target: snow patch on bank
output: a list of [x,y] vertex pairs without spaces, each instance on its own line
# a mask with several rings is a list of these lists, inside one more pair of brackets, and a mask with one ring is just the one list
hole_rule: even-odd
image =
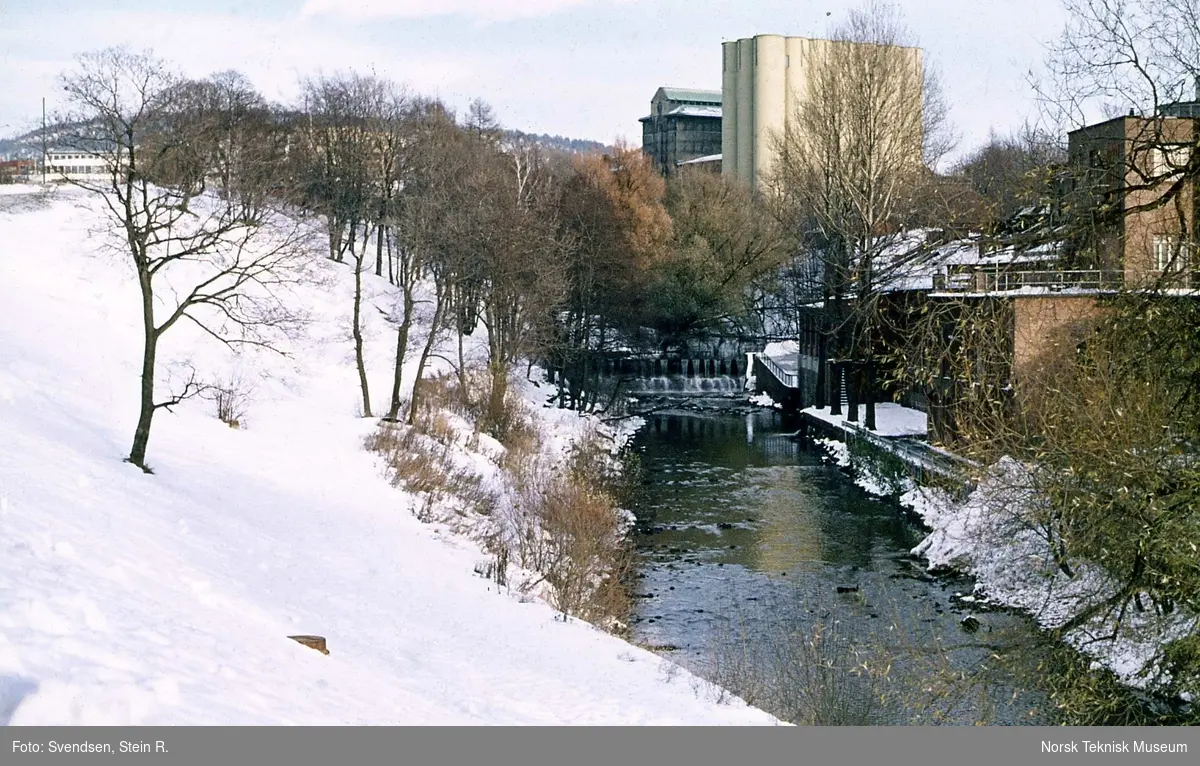
[[[873,495],[898,497],[900,503],[915,513],[931,532],[911,552],[926,559],[929,571],[955,570],[975,579],[974,601],[1020,610],[1031,616],[1044,629],[1057,629],[1116,592],[1117,585],[1100,567],[1085,562],[1069,561],[1072,576],[1063,571],[1055,557],[1052,535],[1036,522],[1042,500],[1034,490],[1025,467],[1008,457],[993,465],[965,500],[956,500],[947,490],[919,486],[907,477],[897,483],[875,475],[868,460],[856,459],[845,442],[824,438],[815,440],[833,463],[849,471],[857,485]],[[1144,612],[1126,610],[1120,631],[1112,614],[1102,613],[1067,633],[1064,638],[1070,645],[1116,675],[1125,685],[1148,690],[1170,682],[1164,669],[1153,664],[1154,657],[1164,644],[1186,637],[1200,629],[1200,616],[1178,609],[1170,615],[1157,615],[1150,607]]]
[[[957,503],[943,491],[926,487],[912,489],[900,499],[923,519],[932,532],[913,552],[928,559],[930,569],[956,569],[976,578],[976,595],[1001,605],[1026,611],[1045,629],[1059,628],[1091,606],[1116,593],[1117,584],[1099,567],[1085,562],[1070,561],[1071,577],[1056,562],[1051,534],[1035,521],[1041,500],[1031,486],[1024,466],[1006,457],[995,465],[964,502]],[[1180,611],[1162,618],[1151,611],[1127,611],[1119,632],[1113,615],[1101,614],[1064,636],[1068,643],[1114,673],[1125,683],[1138,688],[1149,688],[1169,680],[1161,669],[1150,664],[1154,655],[1165,643],[1185,637],[1200,626],[1197,616]]]
[[[893,403],[878,403],[874,406],[876,410],[876,428],[870,432],[880,436],[892,437],[911,436],[925,436],[928,432],[928,415],[924,412]],[[868,430],[862,424],[862,420],[865,416],[865,407],[860,406],[859,421],[849,421],[845,412],[840,415],[832,415],[827,408],[808,407],[802,410],[803,413],[849,432],[860,430]]]

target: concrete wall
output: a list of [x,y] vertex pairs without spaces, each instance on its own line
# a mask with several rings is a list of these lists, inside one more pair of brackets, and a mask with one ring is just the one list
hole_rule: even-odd
[[665,175],[675,172],[678,162],[721,153],[721,117],[671,116],[654,117],[643,122],[642,150],[651,157],[658,171]]

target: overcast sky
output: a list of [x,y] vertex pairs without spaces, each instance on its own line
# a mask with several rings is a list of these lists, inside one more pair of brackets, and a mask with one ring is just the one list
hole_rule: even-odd
[[[477,95],[491,103],[507,127],[611,142],[620,136],[640,145],[639,117],[647,113],[654,90],[660,85],[720,89],[722,41],[761,33],[820,37],[855,4],[841,0],[254,0],[0,0],[0,137],[28,129],[39,119],[42,95],[55,107],[56,79],[78,53],[119,44],[152,49],[191,76],[232,68],[246,73],[269,99],[291,100],[301,76],[352,69],[388,77],[460,108]],[[1056,0],[899,0],[906,23],[942,76],[963,152],[985,141],[991,128],[1004,133],[1037,113],[1025,73],[1041,64],[1044,44],[1057,35],[1066,17]]]

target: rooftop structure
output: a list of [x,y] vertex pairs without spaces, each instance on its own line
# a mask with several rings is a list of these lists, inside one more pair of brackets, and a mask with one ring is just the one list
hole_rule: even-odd
[[643,150],[650,156],[661,173],[668,175],[682,164],[694,159],[718,154],[721,149],[722,96],[720,91],[659,87],[651,101],[651,114],[640,119],[643,126]]

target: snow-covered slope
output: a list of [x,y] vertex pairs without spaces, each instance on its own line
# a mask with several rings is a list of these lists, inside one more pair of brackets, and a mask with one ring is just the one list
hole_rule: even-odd
[[[123,462],[135,422],[140,345],[136,291],[124,262],[97,250],[98,202],[65,189],[44,205],[10,187],[0,198],[0,721],[16,724],[99,723],[174,724],[718,724],[773,723],[768,715],[739,703],[719,704],[686,672],[666,672],[661,659],[577,621],[563,622],[543,603],[521,603],[472,571],[482,553],[472,544],[412,518],[409,496],[389,486],[361,442],[374,423],[357,417],[356,377],[347,357],[348,269],[321,263],[337,282],[307,295],[317,321],[289,361],[267,362],[274,379],[261,381],[243,428],[234,431],[216,419],[208,402],[194,401],[156,416],[149,454],[153,477]],[[219,374],[232,364],[222,346],[174,329],[162,341],[170,357]],[[368,309],[373,321],[369,347],[376,397],[387,393],[389,338],[378,312]],[[311,633],[326,636],[331,654],[323,655],[286,638]],[[386,301],[386,288],[372,279],[373,303]]]

